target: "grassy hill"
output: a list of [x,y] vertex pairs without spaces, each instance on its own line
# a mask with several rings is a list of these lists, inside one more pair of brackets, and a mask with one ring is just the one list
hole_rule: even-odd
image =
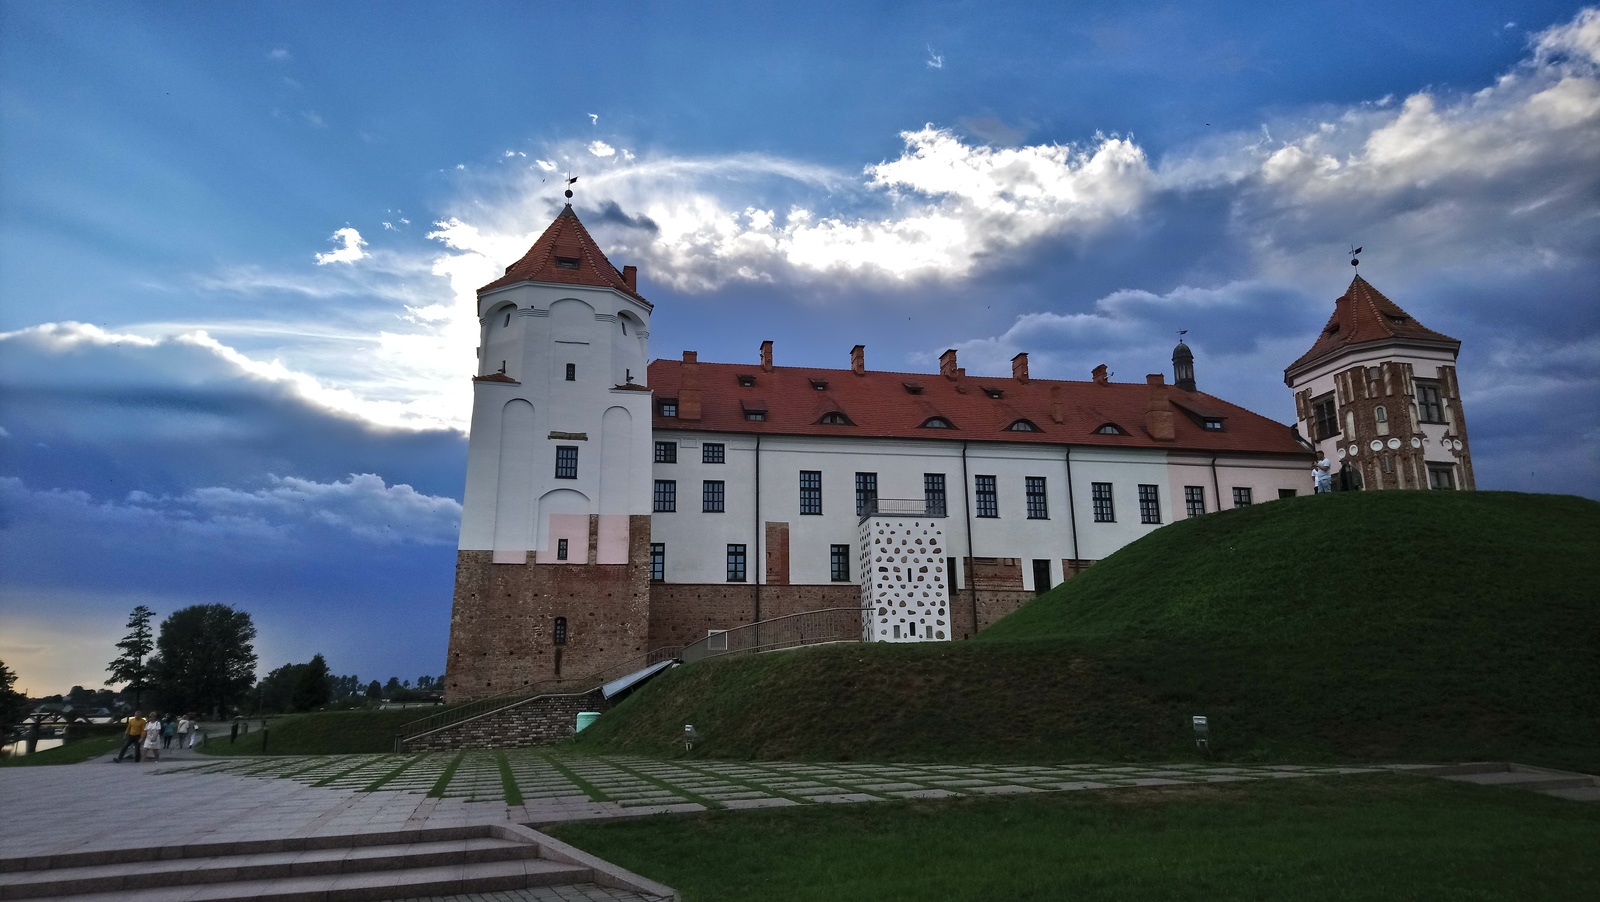
[[1600,517],[1600,504],[1572,497],[1489,493],[1389,492],[1304,497],[1177,522],[1124,549],[968,642],[924,645],[844,645],[697,664],[664,675],[581,735],[580,747],[674,755],[683,723],[694,723],[703,735],[693,754],[732,757],[983,761],[1152,760],[1192,756],[1188,718],[1197,713],[1211,717],[1216,755],[1241,760],[1445,760],[1500,759],[1600,771]]
[[[444,710],[438,707],[419,707],[406,709],[333,711],[272,716],[269,721],[266,753],[280,755],[303,754],[384,753],[393,751],[395,735],[401,726]],[[203,753],[222,756],[263,754],[263,737],[260,719],[251,719],[249,732],[231,742],[226,729],[213,733],[200,749]]]

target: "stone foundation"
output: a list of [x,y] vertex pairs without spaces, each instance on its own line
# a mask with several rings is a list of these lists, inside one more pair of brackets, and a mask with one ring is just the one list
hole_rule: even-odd
[[455,724],[406,742],[404,752],[474,749],[515,748],[553,745],[574,735],[577,713],[584,711],[606,712],[613,705],[596,690],[579,694],[540,696],[514,707]]

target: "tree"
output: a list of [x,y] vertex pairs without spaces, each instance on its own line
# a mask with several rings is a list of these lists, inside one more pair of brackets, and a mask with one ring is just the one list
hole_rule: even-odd
[[314,656],[301,674],[293,694],[294,709],[298,711],[308,711],[327,704],[331,700],[332,690],[330,673],[323,656],[319,653]]
[[115,645],[123,652],[106,667],[111,676],[104,683],[108,686],[126,682],[126,691],[133,691],[135,708],[139,706],[140,696],[150,683],[152,672],[148,659],[153,647],[150,622],[154,615],[154,611],[142,604],[134,608],[126,625],[130,632]]
[[367,687],[366,692],[366,697],[370,700],[379,700],[382,696],[382,687],[377,680],[372,680]]
[[8,735],[13,726],[20,723],[27,713],[27,698],[21,693],[14,690],[16,674],[0,660],[0,736]]
[[246,695],[254,683],[254,672],[257,659],[252,646],[256,631],[249,614],[222,604],[208,604],[188,607],[175,612],[161,624],[153,670],[164,706],[174,710],[205,710],[219,717],[231,702]]
[[257,686],[259,709],[264,712],[286,712],[292,710],[294,692],[308,664],[286,664],[266,674]]
[[391,676],[384,686],[384,693],[391,698],[402,691],[401,683],[397,677]]

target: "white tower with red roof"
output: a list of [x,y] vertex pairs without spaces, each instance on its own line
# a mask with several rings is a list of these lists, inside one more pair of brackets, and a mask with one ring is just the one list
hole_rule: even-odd
[[1456,368],[1460,341],[1427,328],[1357,274],[1345,294],[1335,301],[1335,311],[1309,351],[1285,370],[1285,382],[1294,393],[1298,427],[1332,463],[1336,487],[1350,489],[1473,489],[1475,484]]
[[649,605],[648,562],[652,441],[650,393],[646,383],[651,306],[637,291],[635,267],[613,267],[568,204],[522,258],[477,293],[481,328],[447,674],[447,695],[453,699],[485,696],[561,678],[581,678],[645,652]]

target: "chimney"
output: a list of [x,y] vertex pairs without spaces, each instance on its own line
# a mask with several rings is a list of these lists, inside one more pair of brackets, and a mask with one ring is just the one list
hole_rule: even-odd
[[762,342],[760,348],[761,370],[764,372],[772,372],[774,368],[773,361],[773,343],[770,339]]
[[1176,441],[1174,415],[1167,400],[1163,374],[1147,374],[1148,397],[1146,417],[1146,430],[1154,440],[1167,442]]
[[1028,361],[1028,356],[1026,352],[1015,355],[1012,359],[1012,368],[1013,378],[1022,384],[1028,384],[1029,380]]
[[954,349],[948,349],[939,357],[940,375],[953,380],[957,378],[958,374],[957,361],[957,351]]
[[702,410],[702,398],[699,380],[699,369],[697,351],[684,351],[682,360],[678,403],[678,419],[696,421],[701,420]]
[[858,376],[865,375],[864,345],[858,344],[851,349],[851,368],[853,373]]
[[622,278],[628,289],[637,293],[637,266],[631,265],[624,265],[622,272]]
[[1102,385],[1109,385],[1109,381],[1108,368],[1104,363],[1095,367],[1092,372],[1092,377],[1095,384]]
[[1061,385],[1052,385],[1050,388],[1050,402],[1049,413],[1051,421],[1057,424],[1062,424],[1065,422],[1064,409],[1061,398]]

